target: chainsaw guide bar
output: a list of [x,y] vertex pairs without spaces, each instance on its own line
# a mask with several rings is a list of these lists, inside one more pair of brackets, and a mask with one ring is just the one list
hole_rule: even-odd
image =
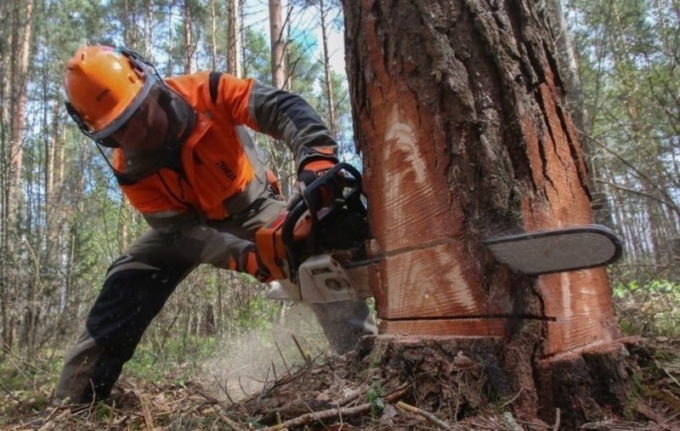
[[483,242],[490,250],[498,261],[508,266],[514,271],[530,275],[537,275],[576,270],[608,265],[618,260],[622,253],[622,244],[617,235],[610,229],[601,225],[588,225],[560,229],[492,237]]

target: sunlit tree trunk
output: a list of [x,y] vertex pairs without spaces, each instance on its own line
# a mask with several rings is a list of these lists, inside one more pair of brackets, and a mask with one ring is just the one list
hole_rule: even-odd
[[218,48],[217,43],[217,25],[218,13],[216,4],[216,0],[210,0],[210,66],[211,70],[217,70],[217,63]]
[[272,85],[278,88],[284,88],[286,77],[284,48],[285,44],[283,39],[284,31],[282,13],[282,4],[281,0],[269,0],[269,11],[270,29],[271,51]]
[[193,29],[192,22],[193,17],[192,14],[192,4],[191,0],[184,0],[182,12],[183,22],[182,26],[183,30],[184,54],[184,74],[190,74],[196,70],[195,63],[194,53],[196,49],[196,44],[193,40],[192,29]]
[[238,77],[242,77],[242,67],[241,54],[242,50],[241,31],[241,14],[240,16],[241,2],[238,0],[227,0],[228,20],[227,56],[227,71],[231,74]]
[[330,58],[328,43],[328,10],[325,5],[324,0],[319,0],[319,10],[321,23],[322,37],[322,46],[324,62],[324,73],[325,81],[324,83],[328,116],[327,122],[330,130],[333,134],[337,134],[337,125],[332,83],[331,77]]
[[139,44],[144,41],[140,39],[140,21],[138,15],[140,12],[140,5],[138,4],[138,0],[124,0],[121,20],[123,24],[123,36],[124,44],[128,47],[135,50],[141,51]]
[[167,6],[167,10],[165,13],[167,20],[166,24],[168,29],[167,34],[167,50],[170,55],[166,64],[165,75],[167,76],[171,76],[173,72],[173,57],[171,54],[173,50],[174,45],[173,32],[173,3],[169,3]]
[[144,56],[150,59],[152,58],[153,40],[153,26],[154,22],[153,17],[153,4],[152,0],[144,0]]

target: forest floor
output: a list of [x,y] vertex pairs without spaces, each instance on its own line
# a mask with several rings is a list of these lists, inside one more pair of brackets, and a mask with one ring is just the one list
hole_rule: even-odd
[[[473,367],[467,367],[464,360],[447,376],[412,375],[370,363],[372,358],[360,349],[347,355],[320,355],[313,358],[300,347],[298,365],[287,365],[277,373],[273,370],[261,383],[261,389],[239,400],[225,388],[219,393],[204,383],[190,381],[156,384],[141,379],[123,378],[110,400],[90,405],[54,405],[50,403],[52,387],[36,383],[34,390],[11,391],[0,386],[0,430],[136,430],[140,429],[199,430],[304,429],[317,430],[473,430],[561,430],[559,411],[551,423],[538,420],[530,422],[522,421],[512,415],[513,399],[489,401],[489,397],[482,396],[484,383]],[[654,354],[645,361],[635,360],[635,395],[625,417],[604,417],[581,426],[581,430],[680,430],[680,339],[659,337],[645,340]]]

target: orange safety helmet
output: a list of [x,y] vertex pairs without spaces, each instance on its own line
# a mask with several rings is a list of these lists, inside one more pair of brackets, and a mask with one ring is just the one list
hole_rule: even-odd
[[[196,116],[192,106],[164,82],[154,66],[140,55],[124,47],[94,46],[85,46],[78,49],[74,56],[67,62],[65,77],[65,88],[68,99],[66,106],[68,112],[83,133],[95,142],[98,149],[121,183],[132,183],[162,166],[175,164],[183,142],[192,131]],[[145,133],[150,134],[156,144],[151,147],[139,144],[147,139],[147,135],[135,136],[141,142],[120,141],[126,138],[125,128],[131,124],[146,126]],[[148,115],[150,107],[156,107],[155,115]],[[125,163],[114,163],[113,160],[125,160]],[[162,122],[162,129],[155,128]],[[104,152],[103,146],[111,149]]]
[[106,145],[106,138],[116,131],[130,118],[145,99],[154,83],[159,81],[160,77],[153,66],[133,51],[122,48],[96,45],[80,47],[75,54],[67,63],[65,77],[65,87],[68,100],[67,109],[82,131],[89,137],[101,144]]

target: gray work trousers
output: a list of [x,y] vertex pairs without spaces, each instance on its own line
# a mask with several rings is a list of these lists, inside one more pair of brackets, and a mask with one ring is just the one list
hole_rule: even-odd
[[[64,366],[55,391],[56,399],[69,399],[73,402],[89,402],[93,399],[107,398],[121,371],[124,363],[130,359],[146,328],[161,309],[175,288],[200,262],[189,256],[165,236],[152,229],[136,241],[129,251],[114,262],[107,272],[103,287],[88,316],[85,329],[73,348],[66,354]],[[310,304],[332,347],[337,353],[344,353],[352,349],[361,336],[376,333],[365,301],[345,301],[323,304]],[[210,222],[209,226],[237,237],[229,239],[237,247],[243,248],[239,242],[253,240],[254,232],[283,211],[285,204],[272,196],[259,200],[241,213],[220,222]]]

